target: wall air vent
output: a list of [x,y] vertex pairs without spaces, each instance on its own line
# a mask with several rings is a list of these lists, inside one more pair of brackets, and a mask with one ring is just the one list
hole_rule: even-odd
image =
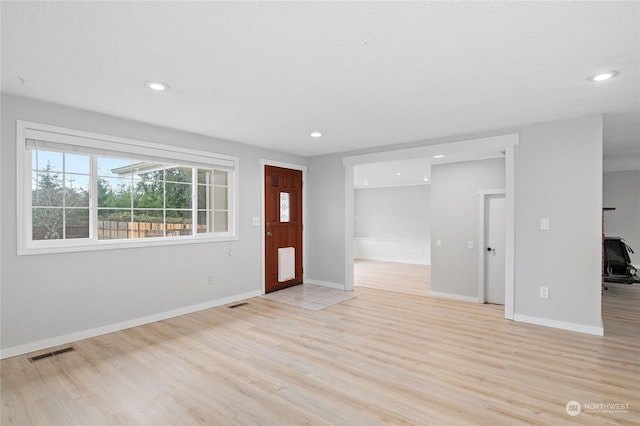
[[28,358],[30,362],[35,362],[40,360],[58,355],[68,352],[70,352],[76,350],[72,347],[67,347],[58,350],[43,354]]

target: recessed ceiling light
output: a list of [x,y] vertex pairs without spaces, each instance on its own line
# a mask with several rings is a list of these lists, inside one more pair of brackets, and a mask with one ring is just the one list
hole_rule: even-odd
[[364,186],[368,186],[368,182],[365,181],[364,184]]
[[144,83],[146,84],[145,85],[151,89],[157,91],[163,91],[168,89],[170,87],[166,84],[161,82],[152,81],[148,81]]
[[317,131],[313,131],[315,132],[310,133],[310,136],[314,138],[318,138],[322,136],[322,133]]
[[401,176],[403,174],[401,172],[397,172],[396,174],[397,176]]
[[436,159],[444,158],[444,155],[440,155],[442,154],[438,155],[434,155],[433,158]]
[[428,178],[426,177],[422,180],[425,182],[429,181],[428,180]]
[[607,80],[612,78],[618,75],[618,71],[607,71],[609,72],[600,73],[589,77],[589,80],[595,82],[599,82]]

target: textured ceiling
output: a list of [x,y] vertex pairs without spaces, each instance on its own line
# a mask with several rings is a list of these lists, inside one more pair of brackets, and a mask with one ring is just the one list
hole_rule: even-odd
[[[638,2],[137,2],[6,2],[2,2],[2,91],[127,118],[302,155],[313,155],[462,134],[602,112],[605,118],[605,156],[640,155],[640,10]],[[588,83],[587,76],[609,68],[620,71],[619,77],[600,84]],[[142,84],[149,79],[169,83],[171,91],[153,93]],[[320,140],[307,135],[317,129],[325,134]]]

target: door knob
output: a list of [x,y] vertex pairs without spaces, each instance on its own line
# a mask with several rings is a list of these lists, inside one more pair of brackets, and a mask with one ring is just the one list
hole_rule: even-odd
[[271,232],[267,232],[266,235],[268,237],[272,237],[272,233]]

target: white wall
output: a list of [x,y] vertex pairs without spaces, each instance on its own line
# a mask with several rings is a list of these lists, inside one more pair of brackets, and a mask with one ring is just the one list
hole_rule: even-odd
[[[479,200],[478,189],[498,189],[505,188],[505,159],[493,159],[489,160],[464,162],[432,166],[432,250],[431,291],[468,298],[478,298],[478,250],[484,249],[478,246],[479,220]],[[468,249],[468,241],[474,241],[474,249]],[[436,246],[436,240],[441,240],[442,246]]]
[[634,170],[632,171],[606,172],[603,175],[603,207],[615,207],[616,211],[610,211],[605,213],[604,229],[606,236],[615,236],[624,238],[627,242],[634,250],[636,254],[630,254],[633,264],[640,264],[640,170]]
[[[590,327],[601,327],[601,251],[602,165],[602,116],[590,116],[582,118],[545,123],[524,127],[520,133],[520,144],[515,149],[515,229],[516,239],[515,262],[515,310],[521,320],[536,321],[540,318]],[[539,298],[540,286],[550,287],[550,299]],[[540,231],[540,218],[550,219],[550,230]]]
[[354,190],[355,234],[355,244],[356,258],[364,259],[422,264],[430,265],[430,196],[431,190],[429,185],[406,186],[375,188],[363,188]]
[[[261,292],[261,228],[252,224],[252,218],[261,216],[260,158],[306,165],[305,158],[262,150],[242,144],[220,140],[22,98],[2,95],[1,183],[2,216],[1,231],[1,327],[3,356],[57,342],[61,336],[78,337],[88,330],[105,330],[117,324],[131,324],[140,319],[199,305],[213,304]],[[71,253],[25,256],[16,256],[16,123],[18,119],[111,135],[238,156],[240,160],[239,173],[239,202],[240,206],[239,241]],[[207,285],[207,275],[214,275],[214,286]]]
[[[309,206],[313,216],[309,222],[309,277],[345,285],[345,168],[342,163],[343,158],[352,155],[401,149],[518,132],[521,141],[515,148],[515,227],[515,311],[517,320],[544,323],[552,326],[590,332],[601,331],[600,254],[602,191],[602,118],[599,114],[580,118],[542,123],[481,133],[359,151],[314,157],[309,158],[309,171],[311,182]],[[545,234],[538,231],[541,217],[550,217],[552,229]],[[546,300],[538,298],[541,284],[551,287],[551,298]],[[325,211],[330,211],[330,222],[322,220]]]
[[324,155],[309,158],[307,193],[307,213],[305,217],[307,234],[307,255],[308,259],[307,268],[307,278],[315,282],[332,284],[338,287],[344,286],[345,256],[344,231],[345,217],[345,170],[341,163],[341,157],[334,155]]

